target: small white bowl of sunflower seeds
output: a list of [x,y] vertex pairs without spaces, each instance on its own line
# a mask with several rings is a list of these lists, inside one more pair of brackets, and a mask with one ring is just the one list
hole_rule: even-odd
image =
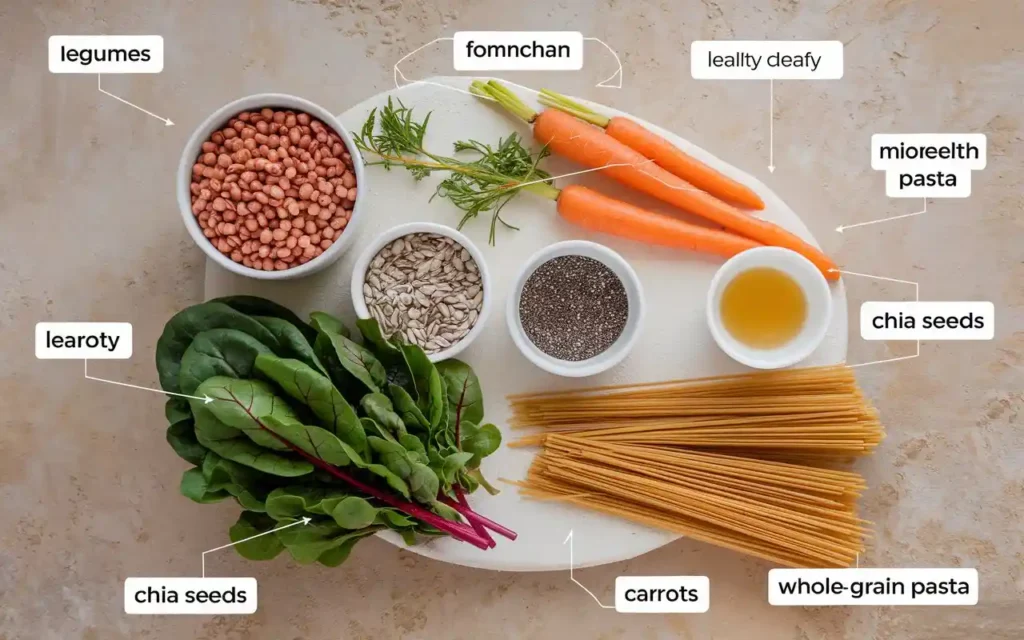
[[491,309],[490,281],[482,255],[472,241],[455,229],[434,223],[418,222],[394,227],[376,238],[359,257],[353,269],[351,287],[354,308],[359,318],[376,318],[385,337],[401,333],[404,340],[422,347],[431,361],[435,362],[454,357],[469,345],[482,330]]

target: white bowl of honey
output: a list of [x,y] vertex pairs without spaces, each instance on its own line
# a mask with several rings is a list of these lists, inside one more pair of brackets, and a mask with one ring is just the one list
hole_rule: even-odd
[[774,247],[760,247],[740,253],[723,264],[712,279],[707,299],[707,321],[714,340],[725,353],[742,364],[759,369],[776,369],[793,365],[807,358],[822,342],[829,326],[832,311],[831,294],[826,279],[810,261],[792,250]]

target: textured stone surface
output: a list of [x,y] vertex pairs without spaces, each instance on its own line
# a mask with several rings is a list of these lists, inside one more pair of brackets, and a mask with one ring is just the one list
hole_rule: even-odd
[[[1020,432],[1024,402],[1024,287],[1021,130],[1024,62],[1018,40],[1024,9],[1011,1],[830,0],[826,2],[634,2],[513,4],[492,1],[290,2],[284,0],[153,3],[52,1],[6,3],[0,10],[0,76],[5,77],[0,226],[0,640],[191,638],[210,640],[358,638],[682,638],[701,640],[1015,639],[1024,625],[1019,603],[1024,593],[1024,441]],[[257,576],[263,606],[250,618],[128,618],[122,614],[122,579],[132,575],[195,575],[201,551],[221,543],[234,509],[193,505],[176,492],[182,464],[163,443],[160,401],[143,394],[83,380],[80,363],[34,360],[31,328],[40,320],[128,320],[136,326],[136,358],[95,364],[93,374],[148,385],[156,382],[149,354],[166,317],[201,296],[203,260],[180,224],[170,186],[181,147],[193,127],[216,107],[239,95],[272,89],[299,94],[339,110],[392,84],[392,64],[408,51],[458,29],[571,28],[601,38],[619,51],[626,72],[622,91],[590,88],[611,71],[595,49],[584,72],[553,77],[513,74],[518,82],[556,85],[658,122],[759,176],[794,207],[845,269],[920,282],[922,298],[995,300],[997,307],[996,339],[988,343],[924,343],[917,359],[862,368],[858,377],[884,416],[890,435],[876,456],[860,465],[872,487],[863,504],[866,517],[877,522],[877,541],[863,566],[978,566],[982,602],[975,608],[772,609],[765,601],[767,564],[686,540],[628,562],[578,572],[577,577],[607,602],[617,574],[697,573],[711,576],[713,605],[704,616],[624,616],[601,610],[563,572],[515,575],[453,567],[404,553],[379,540],[366,541],[342,570],[294,566],[285,560],[253,565],[227,552],[209,562],[216,574]],[[919,202],[886,200],[882,175],[868,168],[869,134],[882,131],[979,131],[989,134],[989,168],[975,175],[971,199],[932,201],[926,215],[835,234],[834,226],[915,211]],[[837,38],[847,43],[845,79],[825,83],[776,82],[775,174],[767,173],[768,87],[762,82],[697,82],[689,78],[687,43],[706,38]],[[110,76],[103,87],[176,122],[172,128],[99,94],[92,76],[55,76],[47,73],[45,39],[60,33],[160,33],[166,38],[166,71],[157,76]],[[851,314],[866,299],[907,297],[909,287],[850,277],[848,283]],[[402,65],[410,78],[449,71],[447,50],[437,46]],[[849,360],[860,362],[906,354],[907,345],[868,345],[853,337]]]

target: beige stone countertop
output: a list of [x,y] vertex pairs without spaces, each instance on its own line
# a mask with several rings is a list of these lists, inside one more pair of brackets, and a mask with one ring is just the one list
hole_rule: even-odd
[[[1008,640],[1022,638],[1024,626],[1024,221],[1020,184],[1024,169],[1021,138],[1024,98],[1023,4],[1010,0],[856,0],[517,2],[490,0],[210,0],[200,1],[41,0],[4,2],[0,8],[0,77],[4,77],[0,195],[0,640],[303,640],[379,638],[681,638],[691,640]],[[237,511],[231,504],[195,505],[177,492],[184,463],[166,446],[160,396],[86,381],[79,362],[36,361],[32,348],[35,322],[51,320],[131,321],[135,329],[135,358],[94,364],[96,375],[155,387],[152,349],[167,317],[202,296],[204,259],[181,224],[171,185],[181,149],[193,128],[215,108],[242,95],[273,90],[301,95],[339,111],[392,85],[392,64],[413,48],[456,30],[570,29],[603,39],[619,52],[625,70],[622,90],[593,88],[612,68],[596,51],[581,73],[509,74],[519,83],[552,85],[655,121],[760,177],[801,214],[823,246],[845,269],[919,282],[922,300],[993,300],[997,316],[994,341],[923,343],[918,358],[859,369],[858,379],[883,416],[889,435],[875,456],[858,464],[871,485],[862,505],[878,536],[861,566],[978,567],[981,599],[975,608],[772,608],[766,602],[767,563],[685,539],[631,561],[578,571],[576,577],[608,603],[618,575],[697,574],[711,577],[712,609],[704,615],[626,615],[602,610],[563,572],[508,574],[443,565],[371,538],[340,568],[298,567],[285,557],[253,564],[228,551],[215,557],[216,574],[258,577],[261,606],[251,617],[125,616],[122,581],[129,576],[196,575],[201,552],[222,543]],[[836,234],[835,226],[916,211],[920,201],[886,199],[883,174],[869,168],[870,135],[877,132],[980,132],[988,135],[988,167],[973,176],[973,196],[964,200],[930,200],[927,214]],[[768,87],[766,82],[694,81],[689,72],[689,44],[696,39],[833,39],[845,42],[845,77],[837,82],[775,82],[775,173],[768,174]],[[172,128],[99,93],[92,75],[53,75],[47,71],[46,40],[53,34],[159,34],[165,38],[166,64],[162,74],[105,76],[103,88],[174,121]],[[906,343],[864,343],[853,328],[861,301],[911,296],[907,286],[848,277],[852,363],[908,354]],[[451,72],[449,50],[435,47],[403,66],[410,78]]]

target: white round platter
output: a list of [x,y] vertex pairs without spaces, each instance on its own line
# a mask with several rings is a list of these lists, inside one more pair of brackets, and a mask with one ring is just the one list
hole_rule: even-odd
[[[564,379],[541,371],[520,354],[507,331],[504,314],[492,313],[481,336],[459,356],[479,374],[485,398],[486,419],[502,428],[505,443],[518,435],[506,426],[509,412],[505,396],[510,393],[686,378],[743,372],[745,368],[729,359],[715,344],[704,321],[707,289],[721,259],[650,246],[581,231],[559,219],[554,203],[524,192],[505,207],[501,217],[520,228],[518,232],[498,225],[496,246],[488,246],[489,217],[470,221],[462,230],[481,247],[491,273],[496,306],[501,309],[520,264],[543,246],[567,239],[586,239],[609,245],[631,264],[642,280],[647,306],[645,325],[633,352],[621,364],[594,378]],[[505,571],[541,571],[566,569],[569,565],[568,532],[574,530],[574,565],[578,568],[625,560],[661,547],[679,536],[564,504],[523,499],[499,478],[523,479],[534,454],[533,450],[503,446],[482,465],[485,475],[503,492],[493,497],[480,490],[470,497],[474,509],[520,534],[515,543],[495,535],[497,547],[486,552],[447,538],[408,548],[412,552],[459,565]],[[358,185],[366,217],[350,250],[329,268],[301,280],[261,281],[234,274],[207,260],[205,298],[237,294],[261,295],[286,305],[301,316],[317,309],[338,315],[351,325],[354,317],[349,290],[352,265],[362,248],[378,234],[402,222],[427,221],[456,226],[463,213],[442,197],[428,203],[441,176],[437,174],[417,183],[404,168],[367,167],[365,184]],[[355,135],[373,108],[384,106],[389,98],[399,99],[421,117],[431,112],[425,146],[448,155],[455,140],[473,139],[492,145],[516,131],[536,149],[529,128],[492,106],[453,88],[468,89],[469,77],[439,77],[376,95],[341,113],[340,120]],[[653,124],[634,118],[697,158],[755,189],[767,204],[759,216],[776,223],[813,243],[814,239],[797,214],[760,181],[680,137]],[[823,365],[845,361],[847,346],[847,304],[842,282],[832,285],[833,317],[824,342],[802,365]],[[593,173],[559,180],[555,186],[577,181],[651,209],[672,212],[670,208]],[[552,156],[542,164],[554,176],[582,168]],[[628,115],[610,107],[587,103],[605,115]],[[531,93],[515,88],[522,97],[539,109]],[[398,536],[384,535],[387,541],[405,547]]]

